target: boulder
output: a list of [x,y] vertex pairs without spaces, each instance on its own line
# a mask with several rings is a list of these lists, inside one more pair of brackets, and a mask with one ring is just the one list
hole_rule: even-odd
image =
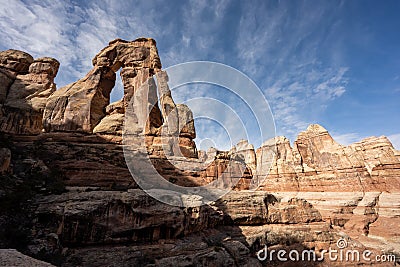
[[0,266],[20,266],[41,267],[53,267],[55,266],[51,264],[43,261],[38,260],[23,254],[14,249],[0,249]]
[[11,71],[17,74],[25,74],[29,71],[29,67],[33,61],[33,57],[27,53],[22,51],[11,49],[3,51],[0,52],[0,67]]
[[54,80],[57,74],[59,66],[59,62],[52,58],[40,58],[33,61],[33,62],[29,67],[29,72],[24,75],[18,75],[9,90],[5,105],[5,106],[25,111],[29,111],[31,110],[42,113],[46,105],[47,99],[52,93],[56,91],[56,87]]
[[10,49],[11,50],[1,51],[0,54],[0,104],[3,104],[6,99],[7,94],[9,89],[11,85],[15,79],[17,74],[25,74],[28,72],[30,64],[33,62],[33,57],[27,53],[22,51]]

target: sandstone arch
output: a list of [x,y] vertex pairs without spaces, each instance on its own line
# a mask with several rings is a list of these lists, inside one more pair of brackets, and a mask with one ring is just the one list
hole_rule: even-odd
[[[103,135],[121,135],[125,109],[138,88],[148,81],[153,75],[158,74],[157,81],[157,86],[153,83],[148,83],[149,89],[147,95],[141,97],[140,107],[137,112],[138,116],[144,117],[147,121],[145,132],[147,145],[151,154],[162,154],[162,144],[160,144],[160,131],[168,125],[168,130],[173,134],[178,134],[179,129],[183,130],[180,135],[179,144],[183,155],[190,157],[197,157],[197,152],[194,141],[195,133],[192,111],[185,105],[176,105],[172,98],[170,90],[167,83],[168,79],[167,73],[161,70],[161,64],[155,41],[149,38],[140,38],[130,42],[119,39],[110,42],[108,46],[101,50],[92,60],[93,68],[85,77],[56,91],[48,98],[43,116],[43,127],[46,132],[74,132],[93,133]],[[124,95],[123,100],[110,104],[110,94],[115,85],[116,73],[119,68],[124,88]],[[147,115],[149,105],[153,107],[148,117]]]
[[[94,129],[106,115],[110,115],[115,111],[112,107],[106,108],[110,101],[110,94],[115,84],[116,77],[115,72],[122,68],[121,72],[124,88],[123,106],[118,110],[118,114],[123,114],[124,108],[134,93],[135,89],[150,77],[161,70],[161,65],[156,46],[156,42],[152,39],[148,38],[141,38],[134,41],[130,42],[119,39],[112,41],[93,58],[92,62],[94,67],[85,77],[58,90],[49,97],[43,115],[43,125],[45,130],[49,132],[54,131],[81,132],[92,133]],[[108,109],[110,114],[106,114]],[[157,118],[159,123],[161,118]],[[114,107],[119,105],[113,104]]]

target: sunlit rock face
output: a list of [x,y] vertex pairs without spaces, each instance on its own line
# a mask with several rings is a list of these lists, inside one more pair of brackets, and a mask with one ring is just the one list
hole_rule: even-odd
[[[121,73],[124,85],[124,106],[128,103],[134,92],[139,86],[155,73],[161,69],[161,66],[156,47],[155,40],[143,38],[130,42],[125,41],[118,39],[110,42],[108,46],[101,50],[93,59],[93,69],[83,78],[58,90],[48,100],[43,118],[45,131],[78,131],[91,133],[96,126],[106,115],[106,107],[110,101],[110,93],[115,84],[115,72],[122,68]],[[124,109],[119,109],[122,114]],[[110,118],[105,119],[110,121]]]
[[[263,181],[259,189],[272,193],[285,199],[298,198],[304,199],[313,204],[320,212],[324,220],[341,229],[353,237],[363,241],[376,248],[393,248],[396,252],[400,251],[398,244],[399,238],[395,225],[399,225],[400,210],[398,203],[400,203],[400,152],[394,149],[387,137],[371,137],[347,146],[340,145],[331,137],[326,129],[319,125],[310,125],[305,132],[301,132],[291,148],[289,140],[283,137],[276,137],[274,142],[270,140],[264,143],[256,152],[257,162],[257,179]],[[273,164],[269,170],[265,168],[272,160]]]
[[[194,141],[195,135],[192,111],[187,106],[176,105],[172,97],[167,83],[168,79],[167,73],[161,70],[161,65],[155,41],[149,38],[141,38],[131,42],[118,39],[111,42],[93,58],[93,69],[82,79],[58,90],[48,99],[43,117],[44,129],[48,132],[79,132],[99,134],[110,140],[121,140],[125,112],[130,104],[134,107],[133,113],[128,116],[134,116],[139,130],[144,132],[147,147],[151,154],[162,155],[164,142],[160,137],[163,133],[161,129],[165,129],[164,134],[179,137],[178,148],[182,151],[169,151],[170,155],[181,154],[186,157],[197,157],[197,151]],[[124,95],[122,100],[110,104],[110,93],[115,84],[115,72],[120,69],[124,90]],[[157,74],[157,85],[153,82],[151,77]],[[135,127],[134,123],[129,127]]]
[[47,57],[35,59],[28,53],[16,50],[7,50],[0,52],[0,112],[2,115],[0,118],[0,128],[2,132],[17,134],[39,134],[42,130],[42,115],[46,105],[47,99],[50,95],[56,91],[56,87],[54,80],[59,68],[59,63],[56,59]]
[[[400,190],[399,172],[400,156],[386,137],[371,137],[348,146],[343,146],[337,143],[323,127],[318,125],[310,125],[306,131],[300,133],[291,148],[289,140],[283,137],[278,137],[273,140],[266,141],[257,151],[257,169],[256,176],[266,178],[261,188],[268,191],[288,191],[325,192],[330,191],[347,192],[358,191],[362,192],[369,191],[379,191],[396,192]],[[273,162],[271,169],[264,169],[271,161]]]
[[[150,153],[161,156],[165,149],[165,140],[161,138],[162,134],[177,136],[177,151],[173,150],[166,152],[173,155],[177,154],[191,158],[197,158],[197,149],[193,140],[196,136],[195,132],[192,111],[185,105],[175,104],[168,86],[168,74],[161,70],[161,65],[155,41],[150,38],[140,38],[133,41],[126,41],[119,39],[112,41],[93,58],[93,68],[82,79],[56,90],[54,79],[58,72],[59,62],[52,58],[40,58],[35,60],[27,53],[15,50],[8,50],[0,53],[0,98],[1,110],[0,129],[4,132],[30,135],[45,132],[63,132],[93,134],[99,135],[111,142],[121,142],[126,109],[131,102],[136,108],[134,114],[142,124],[139,128],[144,132],[146,144]],[[110,92],[114,88],[116,77],[114,73],[120,69],[124,90],[124,95],[122,100],[110,104]],[[148,79],[152,76],[158,74],[157,84]],[[138,90],[143,86],[149,85],[147,90]]]

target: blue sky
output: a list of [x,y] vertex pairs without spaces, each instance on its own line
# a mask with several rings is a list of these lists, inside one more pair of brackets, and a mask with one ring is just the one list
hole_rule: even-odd
[[[341,1],[231,1],[227,0],[213,1],[120,1],[16,1],[0,0],[0,50],[12,48],[27,51],[35,57],[52,56],[62,62],[56,82],[59,88],[82,77],[90,70],[92,57],[111,40],[117,38],[131,40],[144,36],[156,39],[160,56],[164,68],[180,63],[195,60],[210,60],[230,65],[248,75],[260,88],[270,104],[275,119],[277,135],[286,135],[293,142],[298,133],[312,123],[319,123],[329,130],[336,140],[343,144],[359,141],[364,137],[386,135],[400,149],[400,18],[400,1],[373,1],[363,0]],[[199,125],[198,130],[199,138],[210,137],[213,131]],[[112,94],[113,101],[122,96],[120,82]],[[185,96],[176,95],[177,100],[185,100]],[[214,140],[218,144],[225,137]]]

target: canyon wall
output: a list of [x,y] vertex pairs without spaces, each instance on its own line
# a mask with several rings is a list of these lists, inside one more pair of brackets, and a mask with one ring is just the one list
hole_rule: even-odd
[[[347,192],[358,191],[363,192],[374,191],[399,192],[400,188],[399,172],[400,168],[400,156],[399,151],[395,150],[389,140],[385,137],[371,137],[347,146],[340,145],[331,137],[326,129],[319,125],[310,125],[307,130],[299,134],[292,148],[288,139],[284,137],[276,137],[274,141],[267,141],[256,151],[257,165],[256,175],[258,179],[267,177],[264,183],[259,185],[261,190],[274,191],[312,191],[321,192],[330,191]],[[269,170],[264,168],[265,162],[272,161],[272,166]]]
[[[1,248],[15,248],[31,256],[61,266],[287,266],[275,259],[267,263],[257,259],[256,253],[266,245],[271,249],[314,250],[319,256],[323,249],[335,248],[337,239],[345,239],[350,247],[361,251],[367,248],[376,253],[383,252],[400,256],[400,235],[396,232],[400,222],[400,152],[394,149],[387,137],[371,137],[348,146],[339,145],[321,125],[311,125],[297,137],[293,146],[284,136],[265,141],[257,150],[244,139],[229,151],[197,151],[194,141],[196,134],[191,110],[185,105],[175,103],[168,86],[168,75],[162,70],[155,41],[148,38],[141,38],[134,41],[114,40],[93,58],[93,67],[84,78],[57,90],[54,81],[59,65],[57,60],[50,58],[35,59],[25,52],[14,50],[0,51],[0,253],[8,263],[20,255],[14,251]],[[215,201],[199,207],[175,207],[155,200],[138,187],[127,166],[122,139],[126,121],[133,134],[137,132],[154,167],[167,180],[180,186],[201,186],[216,181],[225,189],[233,179],[237,184],[230,193]],[[124,97],[119,101],[110,104],[110,93],[115,83],[115,72],[120,69],[124,88]],[[341,263],[325,261],[293,263],[308,266],[341,266]],[[186,196],[177,196],[181,202],[199,199],[197,195]],[[177,138],[177,146],[169,145],[172,138]],[[48,266],[45,262],[31,261],[39,266]],[[394,262],[374,264],[380,266],[391,266]],[[358,265],[370,265],[361,261]]]

